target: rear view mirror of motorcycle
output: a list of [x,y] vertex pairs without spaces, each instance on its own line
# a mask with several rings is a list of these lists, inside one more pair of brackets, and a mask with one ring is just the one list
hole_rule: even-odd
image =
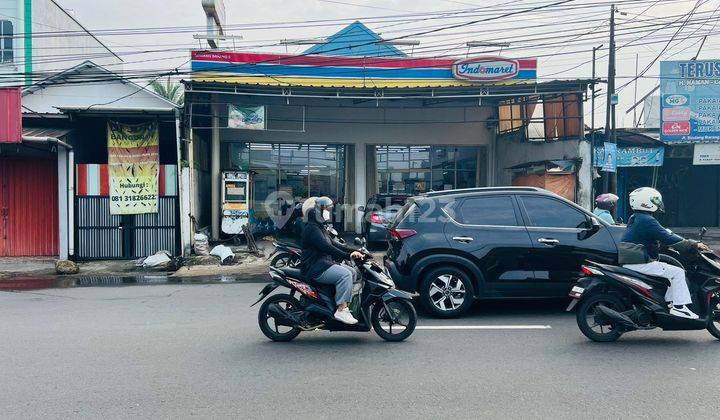
[[703,227],[700,229],[699,238],[702,241],[704,237],[708,230],[706,227]]

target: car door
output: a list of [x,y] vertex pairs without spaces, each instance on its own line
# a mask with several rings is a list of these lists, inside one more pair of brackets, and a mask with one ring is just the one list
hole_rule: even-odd
[[573,283],[581,276],[581,266],[586,259],[602,262],[612,263],[615,259],[617,248],[607,226],[572,204],[559,198],[542,195],[522,195],[518,197],[522,212],[533,247],[530,260],[534,270],[538,291],[547,296],[564,296]]
[[469,254],[484,275],[484,281],[480,293],[485,297],[525,296],[534,282],[534,276],[528,260],[532,247],[529,235],[522,221],[517,203],[511,195],[481,195],[459,199],[445,207],[450,222],[446,224],[445,233],[449,243],[459,253],[463,255]]

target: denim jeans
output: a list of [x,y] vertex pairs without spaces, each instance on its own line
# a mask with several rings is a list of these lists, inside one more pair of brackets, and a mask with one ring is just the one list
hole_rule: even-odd
[[320,283],[327,284],[335,286],[335,301],[337,305],[350,302],[352,297],[352,290],[354,273],[353,273],[351,268],[338,264],[334,264],[326,270],[318,277],[315,280]]

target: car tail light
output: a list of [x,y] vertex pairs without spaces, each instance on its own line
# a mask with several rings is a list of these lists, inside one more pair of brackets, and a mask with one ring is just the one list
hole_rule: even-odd
[[585,277],[589,277],[597,275],[604,275],[601,271],[594,268],[588,266],[582,265],[581,268],[582,272]]
[[381,217],[377,214],[376,213],[372,213],[370,216],[370,222],[376,224],[381,224],[383,223]]
[[395,229],[390,229],[389,232],[392,238],[401,241],[410,237],[418,233],[415,230],[411,229],[393,228]]

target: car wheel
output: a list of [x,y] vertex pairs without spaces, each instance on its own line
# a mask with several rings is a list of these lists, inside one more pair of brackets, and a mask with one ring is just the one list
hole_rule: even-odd
[[424,277],[419,291],[420,293],[421,302],[426,310],[436,317],[445,318],[450,318],[459,316],[467,312],[473,301],[473,287],[469,277],[463,270],[453,267],[439,267],[429,271]]

